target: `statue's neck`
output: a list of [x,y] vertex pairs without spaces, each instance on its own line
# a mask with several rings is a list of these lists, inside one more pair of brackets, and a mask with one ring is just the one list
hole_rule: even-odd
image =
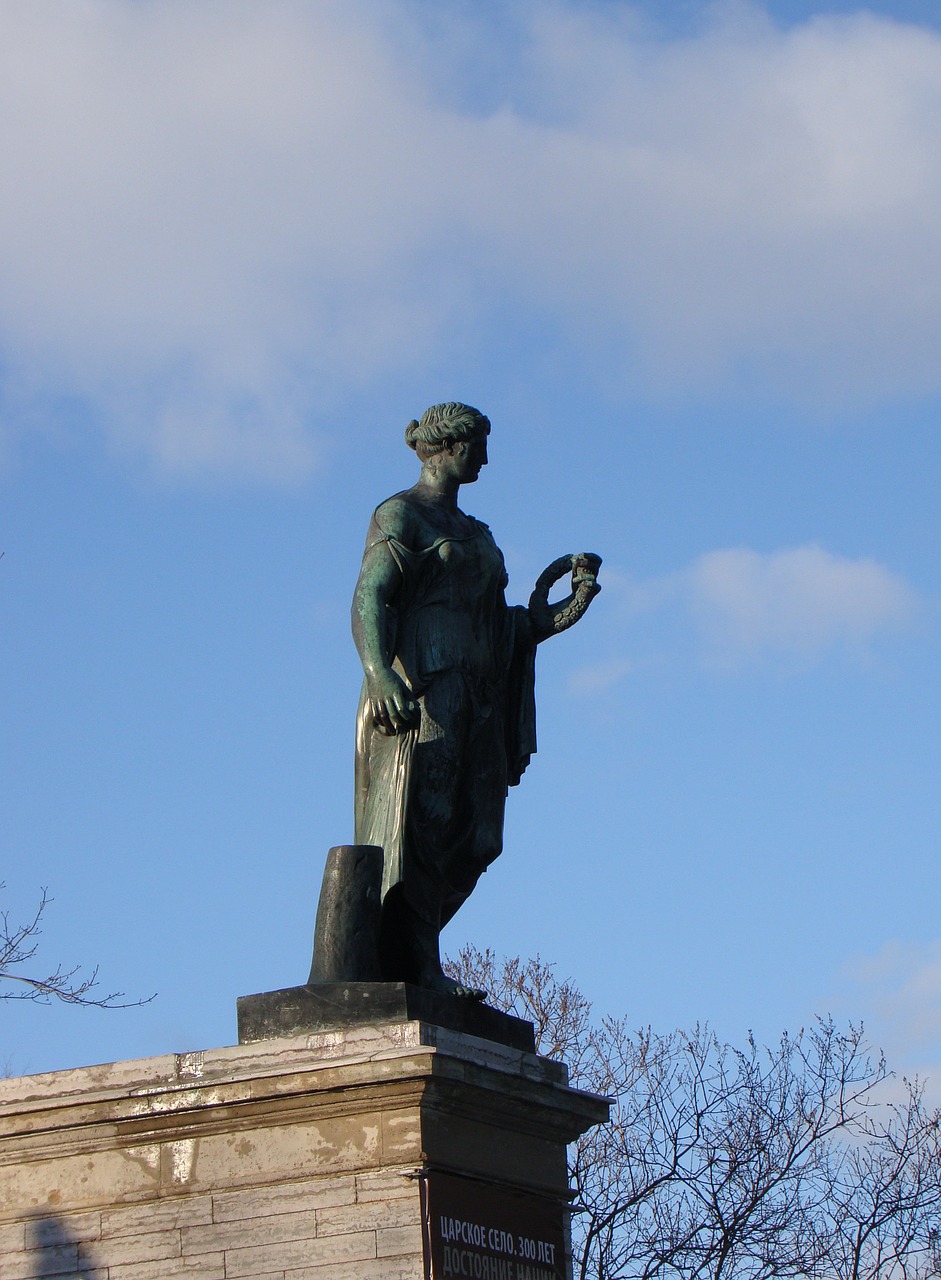
[[457,496],[460,484],[452,477],[443,475],[439,472],[423,469],[421,476],[415,487],[416,491],[422,499],[437,507],[450,512],[457,512]]

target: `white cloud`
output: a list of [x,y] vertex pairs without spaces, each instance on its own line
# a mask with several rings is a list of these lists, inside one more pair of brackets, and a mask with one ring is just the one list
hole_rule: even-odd
[[879,631],[908,622],[916,610],[916,598],[909,585],[873,560],[839,557],[814,544],[770,554],[739,548],[713,551],[700,558],[685,575],[690,610],[710,644],[727,653],[784,653],[808,659],[840,643],[861,644]]
[[46,388],[83,397],[120,447],[144,447],[165,464],[291,473],[312,463],[309,421],[356,386],[425,364],[466,338],[490,303],[538,311],[648,394],[698,392],[743,378],[821,403],[842,404],[941,388],[941,98],[941,39],[928,31],[864,15],[816,20],[780,32],[748,5],[718,6],[716,20],[695,38],[654,40],[626,7],[611,17],[562,1],[512,5],[501,20],[517,24],[516,55],[486,31],[497,19],[483,6],[470,26],[424,23],[422,7],[369,0],[339,7],[298,0],[80,0],[10,0],[0,8],[0,357],[6,410],[27,418]]
[[609,661],[585,665],[572,672],[568,683],[569,691],[576,695],[595,695],[603,693],[615,686],[632,670],[632,663],[622,659],[613,659]]
[[841,990],[839,1003],[866,1011],[866,1024],[870,1037],[885,1050],[891,1063],[907,1073],[917,1072],[930,1078],[934,1106],[941,1100],[941,940],[922,943],[888,941],[874,955],[860,957],[845,966],[838,983]]
[[914,621],[923,606],[919,595],[905,580],[871,558],[847,558],[813,544],[767,553],[744,547],[717,549],[704,554],[684,569],[649,579],[637,579],[613,569],[605,573],[605,588],[620,605],[635,652],[652,642],[660,654],[675,648],[677,638],[692,627],[697,652],[709,662],[735,666],[743,661],[781,660],[802,665],[818,660],[836,648],[867,656],[872,643],[883,633],[900,630]]

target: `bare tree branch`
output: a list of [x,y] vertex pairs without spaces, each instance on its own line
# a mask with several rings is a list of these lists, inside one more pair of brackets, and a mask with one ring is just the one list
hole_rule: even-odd
[[[80,965],[67,970],[60,965],[52,972],[40,977],[33,968],[22,969],[36,957],[44,912],[53,900],[44,887],[37,905],[31,917],[23,924],[12,924],[8,911],[0,912],[0,1000],[25,1000],[49,1004],[54,998],[69,1004],[111,1009],[135,1007],[148,1003],[155,997],[126,1001],[123,992],[118,991],[103,995],[91,994],[98,985],[98,966],[82,977]],[[6,886],[0,881],[0,891]]]
[[649,1029],[631,1030],[624,1019],[593,1019],[590,1001],[542,960],[503,959],[468,947],[448,967],[460,982],[490,991],[490,1003],[534,1022],[539,1052],[567,1061],[573,1085],[614,1098],[610,1123],[584,1134],[570,1149],[570,1174],[575,1194],[573,1236],[575,1275],[581,1280],[771,1280],[772,1276],[832,1280],[920,1280],[941,1274],[941,1116],[927,1108],[919,1081],[894,1080],[882,1055],[868,1050],[861,1024],[840,1028],[829,1017],[771,1047],[760,1047],[751,1036],[743,1049],[720,1043],[707,1026],[658,1036]]

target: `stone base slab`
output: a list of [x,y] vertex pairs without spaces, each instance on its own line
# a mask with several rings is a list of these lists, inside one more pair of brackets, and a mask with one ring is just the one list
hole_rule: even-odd
[[357,982],[307,985],[240,997],[237,1002],[239,1044],[253,1043],[271,1038],[335,1030],[347,1030],[361,1025],[419,1020],[454,1031],[482,1038],[530,1053],[535,1053],[533,1023],[505,1014],[476,1000],[442,994],[401,982]]
[[567,1088],[565,1067],[525,1052],[414,1020],[308,1034],[235,1047],[106,1065],[0,1081],[0,1280],[34,1280],[35,1276],[96,1280],[425,1280],[427,1244],[422,1217],[423,1187],[437,1170],[563,1205],[568,1195],[564,1146],[586,1128],[607,1117],[606,1101]]

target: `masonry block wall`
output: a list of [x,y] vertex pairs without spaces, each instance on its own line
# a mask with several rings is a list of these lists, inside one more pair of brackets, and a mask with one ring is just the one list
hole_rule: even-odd
[[566,1194],[565,1143],[602,1115],[603,1103],[567,1088],[564,1068],[537,1057],[414,1021],[0,1081],[0,1280],[371,1280],[424,1280],[421,1178],[430,1165],[562,1198]]
[[256,1280],[417,1280],[423,1275],[417,1187],[396,1174],[365,1174],[342,1178],[322,1178],[215,1194],[172,1194],[126,1206],[74,1213],[50,1213],[0,1227],[0,1275],[5,1280],[35,1280],[56,1277],[83,1280],[229,1280],[233,1277]]

